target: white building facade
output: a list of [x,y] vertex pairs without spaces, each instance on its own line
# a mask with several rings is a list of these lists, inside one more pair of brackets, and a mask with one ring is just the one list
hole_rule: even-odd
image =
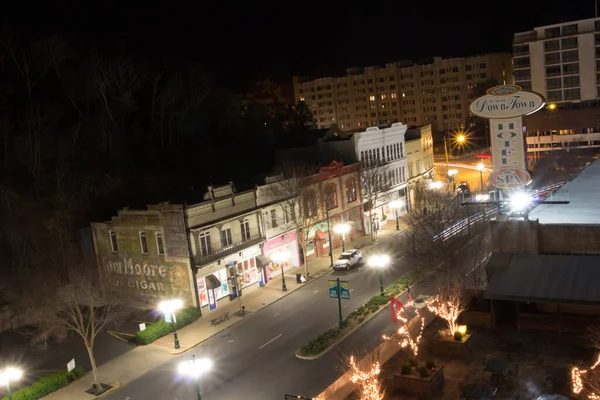
[[[373,229],[378,230],[390,220],[395,221],[397,215],[404,215],[407,211],[407,164],[405,144],[405,134],[407,130],[407,125],[400,123],[395,123],[386,128],[372,127],[368,128],[364,131],[354,133],[352,137],[357,159],[366,167],[377,164],[386,166],[381,170],[389,176],[383,178],[388,181],[387,189],[382,193],[376,196],[376,201],[372,210],[373,216],[366,211],[364,217],[365,233],[371,233],[371,218],[373,222]],[[392,207],[392,201],[397,201],[402,206],[398,209]]]
[[186,213],[190,234],[191,249],[197,270],[196,279],[199,304],[203,307],[203,312],[215,310],[220,302],[234,300],[245,292],[251,290],[264,283],[262,270],[268,266],[260,248],[266,239],[261,223],[260,211],[257,207],[256,191],[252,190],[236,193],[233,184],[217,187],[209,187],[203,202],[189,206]]
[[405,133],[408,171],[409,199],[409,205],[414,205],[415,199],[415,189],[417,185],[423,184],[427,184],[433,181],[435,174],[433,147],[433,141],[431,125],[424,126],[410,129]]

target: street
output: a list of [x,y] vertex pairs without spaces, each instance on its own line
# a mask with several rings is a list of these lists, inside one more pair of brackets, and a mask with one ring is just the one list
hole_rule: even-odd
[[[363,267],[349,272],[333,272],[312,282],[275,303],[251,315],[244,321],[206,341],[193,350],[178,357],[104,397],[108,400],[133,400],[150,399],[173,400],[196,399],[194,383],[181,378],[177,373],[178,364],[195,354],[200,357],[210,357],[214,364],[213,370],[201,378],[202,399],[281,399],[285,393],[306,396],[315,396],[339,376],[339,349],[362,350],[379,342],[383,333],[389,333],[394,329],[389,314],[383,311],[332,351],[316,361],[304,361],[296,358],[294,352],[307,342],[337,323],[337,301],[328,297],[327,280],[339,277],[350,281],[351,299],[343,303],[343,312],[347,315],[379,292],[378,272]],[[409,257],[396,255],[390,268],[384,271],[384,283],[388,285],[408,272],[413,266]],[[369,252],[387,251],[381,248],[398,248],[393,237],[388,243],[384,243]]]

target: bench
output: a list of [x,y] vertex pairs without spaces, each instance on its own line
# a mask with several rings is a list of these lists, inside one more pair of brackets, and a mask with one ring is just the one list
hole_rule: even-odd
[[229,312],[226,312],[226,313],[216,318],[210,320],[210,322],[211,326],[215,326],[229,319]]

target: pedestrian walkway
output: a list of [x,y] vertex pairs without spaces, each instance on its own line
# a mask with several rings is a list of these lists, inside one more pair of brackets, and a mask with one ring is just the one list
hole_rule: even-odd
[[[305,274],[306,266],[300,266],[286,271],[285,275],[287,291],[282,291],[281,279],[276,277],[264,286],[251,291],[240,298],[219,306],[217,310],[202,317],[197,321],[179,330],[178,334],[180,349],[174,349],[174,339],[172,334],[164,337],[150,345],[137,348],[100,366],[98,370],[102,381],[116,388],[137,378],[171,360],[173,355],[184,353],[227,328],[241,321],[246,317],[275,302],[298,289],[305,284],[296,282],[296,273]],[[360,247],[363,253],[367,253],[376,246],[386,244],[407,225],[400,221],[401,230],[396,231],[394,219],[377,232],[377,243],[372,243],[370,234],[346,242],[346,249]],[[84,377],[68,386],[43,398],[53,400],[65,399],[76,400],[89,400],[97,397],[84,392],[92,386],[93,378],[90,371]],[[332,270],[330,259],[327,254],[307,263],[310,280],[317,279]],[[227,314],[230,318],[211,326],[211,320]],[[332,251],[334,260],[342,253],[341,248],[337,248]],[[245,314],[241,315],[242,306],[245,307]]]

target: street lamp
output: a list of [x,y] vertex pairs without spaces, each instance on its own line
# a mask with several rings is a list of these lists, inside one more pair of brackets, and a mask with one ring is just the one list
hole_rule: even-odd
[[386,255],[375,255],[370,257],[368,264],[370,266],[378,269],[379,278],[380,292],[380,296],[385,296],[384,290],[382,273],[383,269],[387,267],[390,261],[390,257]]
[[0,385],[5,385],[7,389],[8,400],[12,400],[12,397],[10,383],[11,381],[15,381],[20,379],[22,375],[22,371],[20,369],[13,367],[8,367],[0,371]]
[[341,236],[342,252],[346,251],[345,250],[345,246],[344,239],[345,241],[345,236],[350,230],[350,226],[349,224],[341,223],[343,224],[338,224],[334,227],[334,231]]
[[477,168],[480,172],[480,192],[483,192],[483,171],[485,167],[485,166],[482,162],[478,163]]
[[179,366],[179,373],[182,375],[194,378],[196,386],[197,399],[201,400],[200,378],[203,374],[211,369],[213,364],[211,360],[207,358],[197,358],[193,354],[191,360],[183,361]]
[[444,184],[440,181],[434,181],[429,184],[429,189],[435,190],[436,189],[441,189],[443,185]]
[[158,306],[159,311],[165,315],[165,320],[168,314],[171,318],[171,322],[173,327],[174,335],[174,348],[179,350],[180,345],[177,332],[176,317],[176,312],[184,306],[182,300],[176,299],[172,299],[170,300],[166,300],[159,303]]
[[455,178],[458,173],[458,170],[456,169],[449,169],[447,173],[449,178],[452,183],[453,192],[454,191],[456,190],[455,183]]
[[282,283],[282,291],[287,291],[287,287],[286,285],[284,272],[285,262],[289,260],[290,258],[290,253],[285,251],[278,251],[280,252],[272,253],[271,258],[272,262],[275,262],[280,264]]
[[391,202],[390,201],[390,206],[395,209],[396,225],[396,229],[398,232],[399,228],[399,222],[398,209],[402,207],[403,207],[404,203],[402,200],[395,200]]

